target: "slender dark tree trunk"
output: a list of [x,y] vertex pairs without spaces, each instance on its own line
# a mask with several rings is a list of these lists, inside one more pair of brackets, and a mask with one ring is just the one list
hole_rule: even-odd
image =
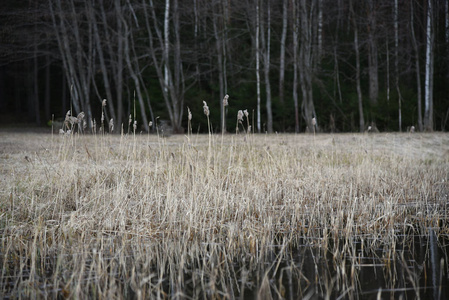
[[378,82],[378,53],[376,37],[376,28],[377,26],[375,0],[368,0],[368,27],[367,25],[368,32],[368,61],[369,67],[368,71],[369,75],[369,96],[370,102],[373,107],[376,107],[378,102],[379,87]]
[[261,42],[263,51],[264,69],[265,90],[266,94],[266,99],[267,121],[267,127],[266,129],[268,133],[273,133],[273,125],[271,93],[270,74],[270,56],[271,34],[271,17],[270,0],[266,0],[266,12],[267,16],[266,23],[267,28],[266,29],[267,35],[265,39],[265,16],[263,20],[260,25],[262,34],[261,35]]
[[47,121],[51,120],[51,107],[50,109],[51,101],[51,76],[50,72],[51,64],[50,55],[46,55],[45,77],[45,88],[44,103],[45,121]]
[[353,24],[354,30],[354,47],[356,58],[356,84],[358,101],[359,119],[359,128],[360,132],[363,132],[365,127],[364,115],[363,110],[363,103],[361,87],[360,78],[360,55],[358,37],[358,27],[356,18],[353,6],[352,0],[351,0],[350,5]]
[[415,59],[416,78],[417,92],[417,103],[418,123],[418,127],[419,131],[423,131],[422,107],[422,94],[421,79],[419,55],[419,50],[415,33],[414,28],[414,5],[412,0],[411,2],[410,9],[410,29]]
[[280,46],[280,52],[279,75],[279,100],[282,106],[284,103],[284,92],[285,70],[285,62],[286,42],[288,22],[288,0],[283,0],[282,17],[282,30]]

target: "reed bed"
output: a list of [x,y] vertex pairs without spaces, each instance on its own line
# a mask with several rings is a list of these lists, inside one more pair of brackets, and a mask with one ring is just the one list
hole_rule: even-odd
[[[374,266],[388,283],[384,290],[404,288],[419,298],[422,279],[429,267],[431,249],[425,245],[421,259],[412,256],[416,237],[435,241],[440,255],[439,287],[447,285],[447,244],[449,240],[449,136],[445,134],[381,134],[253,135],[248,132],[230,135],[195,135],[164,137],[145,134],[126,134],[60,135],[0,133],[0,295],[9,298],[187,299],[312,298],[359,298],[368,292],[361,287],[360,269],[367,265]],[[380,297],[382,292],[376,288],[371,297]]]

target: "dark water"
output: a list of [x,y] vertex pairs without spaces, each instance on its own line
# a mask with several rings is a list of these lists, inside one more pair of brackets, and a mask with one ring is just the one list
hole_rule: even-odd
[[[434,231],[430,229],[429,236],[396,236],[396,243],[385,243],[370,237],[356,237],[349,245],[343,241],[339,241],[339,245],[329,245],[330,250],[340,248],[340,251],[330,251],[304,244],[292,249],[289,254],[280,259],[280,263],[276,273],[273,267],[268,272],[270,287],[267,298],[280,299],[387,299],[449,299],[448,254],[449,241],[447,237],[438,239]],[[244,299],[263,297],[255,288],[244,291]],[[272,255],[268,255],[267,260],[271,257],[274,261],[279,260],[279,247],[273,247]],[[258,288],[262,287],[259,281]]]
[[217,289],[224,298],[237,299],[449,299],[448,254],[449,240],[447,236],[437,237],[434,231],[430,229],[427,236],[419,235],[395,236],[395,243],[390,243],[368,236],[360,236],[352,239],[351,243],[346,243],[343,239],[338,241],[330,241],[327,250],[314,246],[313,240],[307,239],[295,246],[288,248],[277,245],[269,246],[265,256],[261,257],[258,264],[251,265],[251,254],[233,264],[233,270],[228,273],[230,279],[214,279],[218,283],[212,292],[205,286],[200,286],[192,282],[186,285],[184,292],[189,296],[196,298],[209,298]]
[[[148,282],[144,298],[161,299],[168,298],[191,299],[449,299],[448,255],[449,245],[449,238],[447,234],[436,234],[431,228],[424,234],[393,235],[391,239],[362,235],[345,239],[330,239],[324,243],[322,238],[301,238],[294,242],[283,242],[278,245],[266,245],[250,253],[235,254],[231,257],[220,244],[206,246],[206,255],[187,258],[182,266],[175,260],[161,264],[157,263],[145,270],[144,256],[137,258],[143,263],[139,266],[131,252],[127,257],[130,266],[138,271],[132,276],[129,269],[114,268],[113,257],[103,258],[110,267],[107,271],[120,292],[119,298],[136,299],[140,293],[132,283],[133,277],[140,281],[151,274],[155,275]],[[17,289],[17,279],[7,280],[3,276],[2,289],[4,299],[13,298],[21,294]],[[64,289],[42,284],[36,285],[41,296],[64,298]],[[87,290],[102,284],[101,280],[91,279],[88,273],[83,281]],[[21,269],[21,280],[29,280],[26,266]],[[91,269],[95,264],[87,259],[85,270]],[[48,267],[48,279],[52,278],[52,268]],[[164,276],[159,276],[161,266],[165,269]],[[96,292],[87,291],[87,294],[95,298]],[[51,265],[55,258],[50,258],[46,261]]]

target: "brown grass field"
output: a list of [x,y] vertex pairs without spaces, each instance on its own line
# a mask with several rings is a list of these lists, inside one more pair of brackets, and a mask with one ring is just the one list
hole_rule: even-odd
[[[437,285],[445,292],[448,284],[449,202],[449,133],[321,134],[298,134],[259,135],[245,134],[172,136],[168,138],[145,134],[115,135],[70,135],[0,132],[0,295],[6,298],[141,299],[245,299],[252,298],[365,299],[361,276],[366,257],[374,259],[387,284],[384,290],[408,290],[418,299],[424,283],[430,285],[432,277],[427,271],[434,256],[432,246],[425,246],[423,257],[408,261],[404,249],[416,249],[411,246],[418,237],[436,244],[439,250]],[[380,291],[370,296],[380,298]],[[306,247],[310,253],[300,252]]]

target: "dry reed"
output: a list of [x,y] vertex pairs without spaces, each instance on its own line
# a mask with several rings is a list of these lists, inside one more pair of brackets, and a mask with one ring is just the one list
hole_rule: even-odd
[[[67,138],[36,135],[2,134],[0,228],[0,292],[6,297],[29,298],[186,298],[227,298],[242,297],[251,291],[255,295],[279,298],[289,292],[286,282],[297,280],[301,297],[316,295],[354,297],[358,294],[359,270],[364,263],[359,253],[376,254],[375,249],[382,248],[383,273],[394,282],[397,270],[387,265],[393,260],[403,263],[395,248],[403,235],[411,231],[426,234],[431,227],[440,240],[449,234],[447,205],[448,200],[449,136],[442,134],[416,134],[412,136],[404,134],[352,135],[283,135],[255,136],[249,140],[241,140],[231,135],[224,136],[224,142],[216,143],[217,136],[195,136],[187,145],[182,137],[106,135],[98,146],[96,136],[73,134]],[[308,245],[312,259],[296,264],[283,265],[291,250],[301,245]],[[334,264],[323,268],[319,262],[322,255],[330,255]],[[318,276],[322,270],[335,269],[335,274],[325,279]],[[409,270],[408,278],[416,280],[420,270]],[[308,264],[317,270],[315,275],[303,271]],[[313,282],[321,282],[320,289],[309,289]]]

